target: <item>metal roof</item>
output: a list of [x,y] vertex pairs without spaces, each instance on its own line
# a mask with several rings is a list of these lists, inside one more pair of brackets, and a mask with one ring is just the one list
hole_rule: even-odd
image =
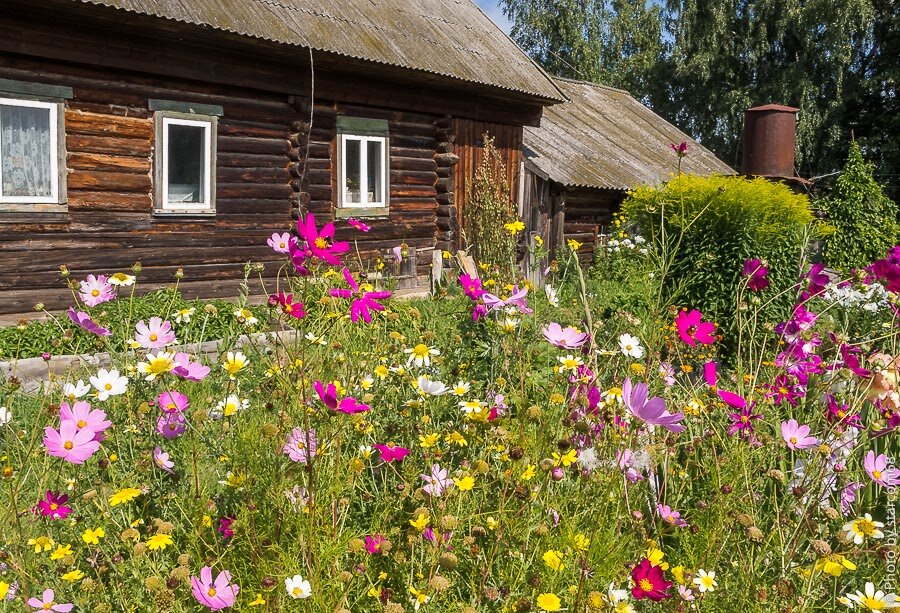
[[669,145],[688,142],[688,155],[682,159],[682,170],[687,173],[707,175],[714,174],[734,174],[733,170],[713,154],[624,91],[596,84],[557,78],[557,84],[571,101],[544,109],[539,128],[525,126],[523,140],[524,157],[543,174],[562,185],[626,190],[642,185],[657,185],[667,180],[677,168],[677,158]]
[[534,62],[471,0],[73,0],[209,28],[281,44],[293,45],[354,58],[420,71],[517,92],[549,102],[565,100],[553,80]]

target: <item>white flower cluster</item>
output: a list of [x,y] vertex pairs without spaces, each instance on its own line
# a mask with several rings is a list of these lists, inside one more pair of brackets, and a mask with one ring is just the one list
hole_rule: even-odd
[[610,239],[607,243],[607,249],[613,253],[617,253],[623,250],[627,250],[632,251],[637,250],[640,254],[645,255],[648,251],[646,247],[644,247],[646,241],[641,235],[636,235],[632,238],[626,238],[622,240]]
[[829,283],[821,295],[821,299],[838,304],[846,308],[852,308],[857,307],[870,312],[876,312],[889,306],[890,302],[890,294],[881,283],[873,283],[860,289],[848,284],[842,287],[835,283]]

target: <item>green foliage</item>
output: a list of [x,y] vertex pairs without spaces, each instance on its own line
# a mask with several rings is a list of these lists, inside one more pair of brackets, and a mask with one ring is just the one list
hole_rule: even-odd
[[775,322],[785,317],[794,297],[788,290],[797,282],[806,237],[814,221],[806,196],[794,193],[787,186],[759,178],[751,180],[741,177],[702,177],[681,175],[662,188],[640,188],[631,193],[622,206],[628,220],[638,224],[643,235],[663,254],[659,262],[659,287],[665,301],[701,310],[708,318],[716,320],[728,338],[735,327],[734,311],[741,285],[739,281],[744,260],[759,257],[768,265],[771,284],[764,297],[770,304],[760,312],[766,321]]
[[473,250],[476,258],[480,263],[493,265],[508,273],[512,271],[515,264],[516,250],[515,238],[512,233],[505,229],[503,225],[517,221],[510,195],[510,188],[506,180],[506,170],[504,162],[494,146],[493,138],[485,134],[482,160],[475,172],[474,180],[467,184],[467,195],[464,219],[464,230],[466,239]]
[[836,230],[825,242],[825,260],[830,267],[847,270],[864,267],[884,255],[889,248],[895,245],[900,235],[900,227],[897,222],[897,205],[885,195],[883,189],[873,177],[873,165],[864,160],[859,146],[854,140],[851,144],[848,160],[831,193],[817,203],[827,214],[830,223]]

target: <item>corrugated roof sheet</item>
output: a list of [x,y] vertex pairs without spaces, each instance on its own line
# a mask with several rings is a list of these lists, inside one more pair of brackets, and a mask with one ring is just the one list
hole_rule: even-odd
[[277,43],[307,47],[344,56],[412,69],[523,93],[549,101],[560,101],[564,99],[551,78],[535,63],[471,0],[234,0],[74,0],[211,28]]
[[545,108],[539,127],[525,127],[523,140],[526,159],[553,180],[566,186],[629,189],[642,185],[656,185],[664,182],[677,167],[677,159],[669,144],[685,141],[689,147],[688,155],[682,160],[682,171],[696,174],[734,174],[733,170],[713,154],[624,91],[596,84],[559,78],[555,81],[571,101]]

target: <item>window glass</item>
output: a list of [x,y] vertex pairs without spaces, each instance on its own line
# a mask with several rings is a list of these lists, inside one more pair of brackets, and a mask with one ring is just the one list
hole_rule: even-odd
[[21,197],[49,198],[53,196],[53,184],[55,179],[54,156],[56,155],[51,127],[51,108],[45,107],[20,106],[11,104],[0,104],[0,196],[8,198]]
[[362,153],[361,146],[362,142],[358,139],[347,138],[345,141],[344,156],[345,172],[345,198],[344,202],[347,204],[359,204],[362,202],[361,197],[361,157]]
[[206,151],[206,136],[207,130],[206,126],[169,124],[167,141],[168,191],[168,203],[203,203],[208,200],[205,191],[207,166]]
[[367,140],[367,200],[369,204],[382,204],[382,193],[384,177],[384,162],[383,157],[384,141],[380,140]]

